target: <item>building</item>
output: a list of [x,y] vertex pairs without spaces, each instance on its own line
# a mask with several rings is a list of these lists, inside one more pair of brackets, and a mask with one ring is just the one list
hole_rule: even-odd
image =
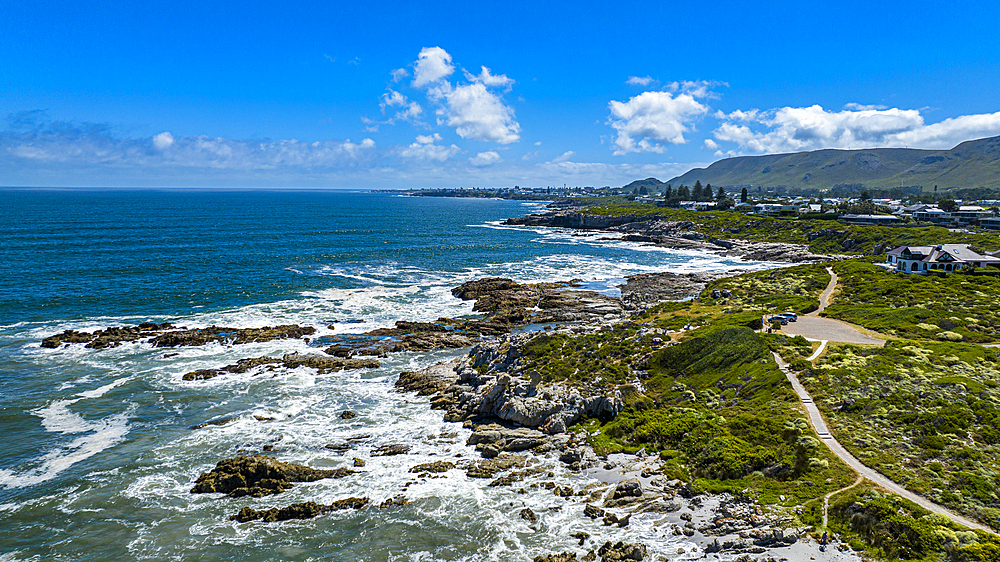
[[928,207],[923,209],[913,212],[911,216],[915,221],[922,222],[943,223],[952,221],[952,220],[948,213],[941,209],[936,207]]
[[838,220],[844,221],[848,224],[871,225],[894,225],[899,224],[903,221],[900,217],[891,215],[865,215],[845,214],[839,216]]
[[979,224],[983,229],[996,231],[1000,231],[1000,217],[988,217],[979,219]]
[[963,244],[945,244],[933,246],[901,246],[888,251],[886,263],[892,265],[896,271],[915,274],[926,274],[930,272],[952,272],[975,267],[982,267],[989,266],[1000,267],[1000,258],[991,256],[984,256],[970,250],[968,246]]
[[754,212],[757,214],[774,217],[781,216],[796,216],[798,213],[798,206],[794,205],[773,204],[767,203],[762,203],[754,206]]

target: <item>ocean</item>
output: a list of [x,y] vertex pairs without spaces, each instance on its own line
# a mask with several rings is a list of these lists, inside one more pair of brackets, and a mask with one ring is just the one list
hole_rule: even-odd
[[[322,374],[304,367],[272,374],[234,374],[205,381],[182,381],[183,373],[231,364],[242,358],[298,352],[321,353],[324,337],[359,333],[403,320],[432,321],[440,317],[473,317],[472,304],[452,297],[450,288],[479,277],[503,276],[522,282],[581,279],[588,288],[614,295],[626,275],[658,271],[684,272],[773,266],[697,252],[653,248],[599,234],[502,226],[502,220],[540,210],[544,204],[490,199],[405,197],[388,193],[313,191],[0,190],[0,436],[6,452],[0,456],[0,560],[206,560],[525,561],[535,556],[579,548],[571,532],[643,541],[656,553],[674,558],[687,539],[654,528],[652,518],[634,517],[628,529],[609,529],[580,516],[581,504],[567,504],[544,488],[491,487],[455,468],[439,478],[417,478],[408,468],[427,461],[478,459],[461,424],[445,423],[426,399],[394,391],[397,374],[458,356],[466,350],[395,354],[378,368]],[[315,339],[163,349],[137,342],[97,351],[76,345],[51,350],[40,347],[42,338],[69,329],[85,331],[148,321],[195,327],[215,325],[242,328],[296,324],[316,327]],[[235,499],[189,492],[197,476],[225,458],[266,449],[280,460],[321,468],[352,467],[355,456],[367,462],[359,475],[299,484],[279,496]],[[237,523],[228,519],[242,507],[264,508],[306,501],[326,503],[351,496],[369,497],[373,505],[301,521]],[[541,460],[552,465],[550,480],[583,488],[588,478],[568,471],[555,459]],[[373,458],[371,449],[388,443],[409,445],[409,454]],[[404,506],[379,510],[381,501],[403,494],[411,502]],[[540,515],[534,526],[517,515],[528,506]],[[325,445],[352,443],[346,454]],[[344,409],[357,413],[355,419],[341,419]]]

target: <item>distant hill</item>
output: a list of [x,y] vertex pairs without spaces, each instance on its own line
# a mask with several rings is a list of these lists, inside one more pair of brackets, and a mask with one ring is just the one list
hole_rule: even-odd
[[951,150],[927,150],[894,148],[851,150],[828,149],[809,152],[728,158],[714,163],[710,167],[694,169],[667,182],[675,185],[693,185],[695,181],[724,187],[746,185],[770,187],[783,186],[789,189],[829,189],[839,184],[863,184],[867,188],[879,188],[884,189],[922,185],[927,192],[937,185],[939,189],[984,187],[1000,189],[1000,136],[963,142]]
[[643,180],[636,180],[624,186],[623,189],[630,191],[634,189],[638,189],[645,186],[650,193],[663,191],[666,187],[666,183],[651,177]]

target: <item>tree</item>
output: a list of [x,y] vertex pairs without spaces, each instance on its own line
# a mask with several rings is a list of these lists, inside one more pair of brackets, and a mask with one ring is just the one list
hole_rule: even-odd
[[938,202],[938,207],[947,212],[955,212],[958,208],[958,204],[954,200],[948,199],[943,199]]
[[861,191],[860,198],[863,201],[870,201],[872,198],[870,192],[866,189]]
[[639,193],[642,195],[648,195],[648,190],[646,186],[641,186],[639,190]]
[[748,191],[746,187],[743,187],[741,192],[740,201],[745,204],[748,200]]
[[639,193],[639,192],[638,188],[633,188],[632,195],[638,195]]
[[664,193],[664,197],[665,199],[669,199],[674,196],[673,195],[673,190],[669,183]]
[[725,190],[720,186],[716,195],[716,200],[721,201],[727,198],[727,194]]
[[677,191],[677,197],[683,200],[691,200],[691,194],[687,186],[681,185]]

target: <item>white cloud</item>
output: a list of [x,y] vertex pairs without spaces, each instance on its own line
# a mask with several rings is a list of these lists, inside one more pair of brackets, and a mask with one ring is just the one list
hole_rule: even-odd
[[443,49],[439,47],[428,47],[422,49],[419,54],[415,65],[413,87],[420,88],[438,81],[450,75],[454,72],[454,68],[451,55]]
[[712,151],[718,150],[718,144],[711,139],[705,139],[703,145],[705,149]]
[[575,151],[568,151],[550,161],[554,163],[564,162],[569,160],[575,155]]
[[709,107],[695,100],[692,94],[682,93],[675,96],[668,92],[648,91],[631,98],[627,102],[611,101],[609,105],[611,112],[610,124],[617,132],[614,155],[622,155],[632,152],[663,152],[665,148],[658,143],[682,144],[687,142],[683,134],[691,130],[695,120],[709,111]]
[[700,98],[719,99],[719,95],[712,90],[720,86],[724,86],[728,87],[728,83],[720,81],[699,80],[697,81],[684,81],[672,82],[666,86],[672,92],[678,92]]
[[475,82],[470,84],[440,89],[437,94],[446,100],[446,107],[439,112],[442,116],[442,120],[449,126],[455,127],[457,132],[462,138],[508,144],[519,140],[520,126],[515,119],[513,108],[505,105],[499,96],[489,91],[483,82]]
[[173,144],[174,140],[173,135],[169,132],[164,132],[154,135],[152,140],[154,147],[160,150],[165,150]]
[[974,139],[1000,135],[1000,112],[989,114],[978,114],[961,116],[947,119],[938,123],[927,125],[895,135],[895,141],[898,145],[925,148],[951,148],[964,141]]
[[626,82],[627,85],[647,86],[655,80],[650,76],[640,77],[634,76],[630,76]]
[[398,82],[410,75],[409,72],[404,68],[400,68],[398,69],[394,69],[391,73],[391,75],[393,82]]
[[416,137],[416,141],[408,146],[400,150],[399,155],[405,158],[420,160],[429,160],[442,162],[462,152],[460,148],[453,144],[449,146],[445,146],[434,144],[436,141],[440,141],[442,137],[436,133],[433,135],[420,135]]
[[881,110],[888,109],[888,106],[882,105],[865,105],[853,102],[845,104],[845,109],[850,110]]
[[485,66],[481,66],[481,73],[477,76],[465,71],[464,73],[467,79],[472,82],[480,82],[487,86],[494,87],[504,87],[509,89],[514,83],[514,81],[505,75],[492,75],[490,69]]
[[393,124],[398,120],[407,121],[413,123],[418,123],[423,112],[423,108],[415,101],[410,100],[404,95],[397,91],[389,89],[387,93],[382,95],[380,103],[380,107],[384,115],[388,108],[399,107],[400,109],[391,117],[383,124]]
[[964,140],[1000,134],[1000,113],[961,116],[926,126],[919,110],[887,109],[847,109],[840,111],[828,111],[818,105],[807,107],[786,107],[764,112],[735,112],[721,116],[723,123],[712,133],[716,140],[736,143],[742,149],[759,153],[789,152],[833,148],[900,147],[931,148],[951,148]]
[[432,135],[418,135],[416,138],[417,143],[422,144],[431,144],[438,141],[442,140],[441,134],[435,133]]
[[473,158],[468,159],[473,166],[482,167],[492,165],[501,161],[502,159],[498,153],[494,151],[480,152]]
[[537,141],[533,144],[536,146],[541,146],[542,144],[542,142],[541,141]]

